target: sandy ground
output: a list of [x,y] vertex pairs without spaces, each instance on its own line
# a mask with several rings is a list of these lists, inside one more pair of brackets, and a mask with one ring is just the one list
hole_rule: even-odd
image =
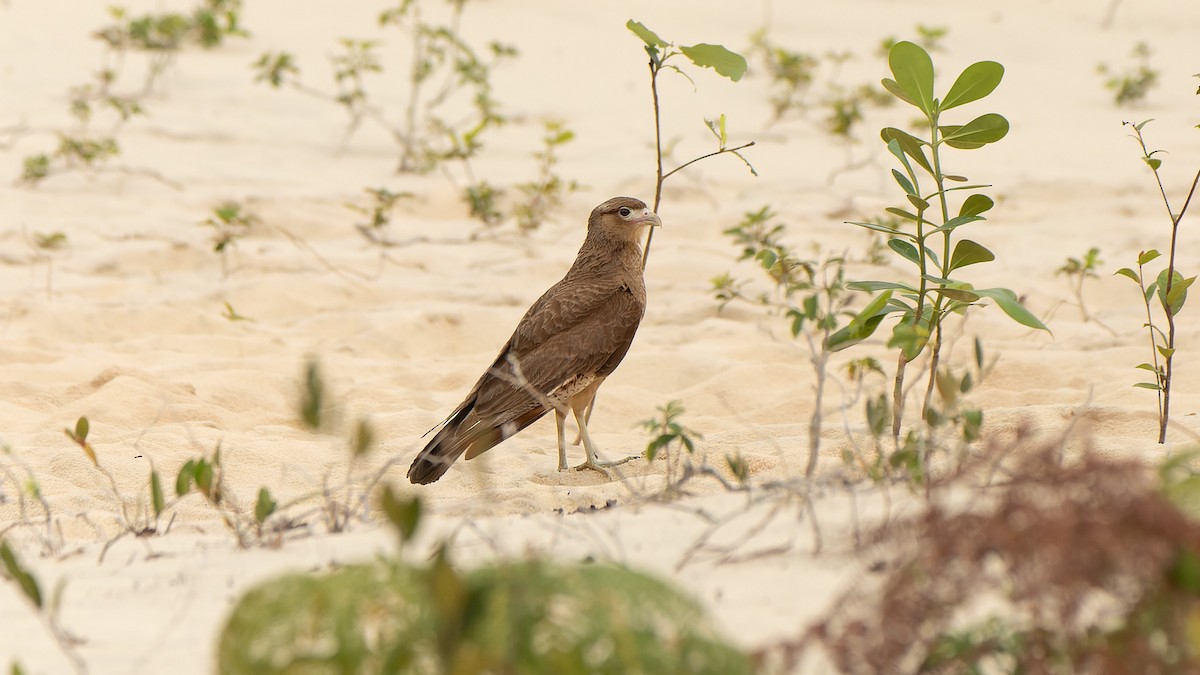
[[[993,308],[969,314],[952,355],[961,361],[977,335],[998,363],[973,399],[986,411],[988,433],[1003,436],[1026,422],[1050,434],[1079,416],[1101,451],[1157,456],[1153,394],[1131,388],[1148,353],[1141,306],[1131,282],[1111,275],[1143,249],[1166,246],[1166,220],[1152,180],[1120,121],[1157,118],[1147,130],[1152,147],[1167,148],[1165,175],[1176,202],[1200,161],[1200,98],[1195,97],[1200,5],[1184,2],[1121,6],[1110,29],[1101,27],[1105,2],[1021,0],[1000,6],[927,0],[758,5],[748,12],[708,2],[556,4],[495,0],[470,5],[462,29],[467,39],[510,41],[522,54],[494,73],[495,97],[514,121],[490,137],[474,170],[500,187],[532,178],[542,119],[563,119],[578,137],[562,150],[561,174],[584,185],[540,230],[520,236],[510,222],[480,237],[445,175],[395,175],[396,149],[385,133],[364,126],[339,153],[345,119],[334,104],[254,84],[249,64],[266,50],[294,51],[309,85],[329,87],[328,56],[342,36],[378,39],[387,71],[370,82],[389,112],[403,109],[404,41],[374,23],[383,1],[338,8],[315,0],[247,0],[242,22],[252,35],[212,51],[183,52],[145,103],[151,114],[122,130],[120,165],[158,172],[180,188],[134,173],[62,174],[35,188],[15,186],[23,157],[53,149],[57,132],[71,128],[65,94],[99,66],[100,44],[87,36],[108,21],[102,2],[10,0],[0,4],[0,126],[25,125],[0,152],[0,439],[10,454],[0,460],[22,483],[32,474],[53,513],[54,532],[24,525],[11,530],[12,544],[48,589],[64,582],[60,619],[91,673],[210,672],[215,637],[230,605],[248,585],[280,571],[321,569],[392,549],[392,534],[380,525],[356,522],[348,533],[327,534],[311,500],[292,508],[307,523],[279,547],[244,550],[196,494],[174,503],[170,533],[104,545],[120,528],[120,499],[62,429],[86,414],[95,451],[131,510],[143,509],[151,461],[171,483],[182,462],[221,449],[228,491],[245,506],[264,485],[282,501],[311,494],[347,472],[343,434],[312,434],[297,422],[298,383],[307,355],[318,356],[343,422],[369,416],[381,441],[367,468],[398,458],[385,480],[424,496],[433,515],[423,546],[452,532],[465,562],[536,552],[566,559],[609,558],[675,578],[704,602],[733,641],[756,648],[796,635],[859,570],[849,548],[849,495],[832,490],[819,503],[827,550],[814,558],[809,527],[789,510],[729,556],[689,553],[714,518],[739,516],[718,534],[726,543],[763,513],[706,480],[674,505],[645,502],[662,485],[663,465],[626,464],[623,480],[556,471],[552,422],[544,421],[429,487],[413,490],[402,476],[424,433],[450,411],[499,348],[526,307],[571,264],[590,208],[617,193],[653,198],[653,140],[643,51],[622,24],[631,16],[679,43],[714,42],[745,51],[752,32],[769,22],[771,40],[808,54],[853,51],[839,78],[848,86],[887,75],[876,45],[887,36],[910,38],[917,23],[949,28],[936,59],[941,90],[973,60],[994,59],[1008,69],[999,91],[963,113],[1002,112],[1013,124],[1008,139],[983,151],[952,155],[952,171],[992,185],[998,208],[969,235],[993,249],[999,261],[962,274],[976,285],[1013,287],[1054,334],[1024,330]],[[769,81],[755,61],[738,85],[706,72],[663,80],[664,126],[678,160],[710,150],[702,118],[726,113],[734,142],[758,141],[748,153],[760,176],[723,156],[669,182],[647,277],[650,306],[629,357],[602,388],[591,433],[610,456],[638,453],[648,440],[635,425],[668,400],[681,400],[711,462],[742,452],[756,485],[800,476],[814,394],[807,354],[779,319],[748,305],[717,311],[709,280],[724,272],[755,278],[722,231],[766,203],[780,214],[795,248],[865,255],[871,238],[843,221],[875,213],[897,197],[875,128],[908,123],[909,113],[897,107],[870,113],[850,153],[866,165],[829,176],[846,162],[847,147],[821,132],[818,111],[770,125]],[[16,659],[34,673],[68,672],[71,666],[11,584],[0,586],[0,667]],[[1095,69],[1101,61],[1123,68],[1140,40],[1150,41],[1161,83],[1138,108],[1116,108]],[[1200,330],[1186,313],[1180,322],[1173,445],[1200,434],[1200,372],[1191,358]],[[396,214],[386,255],[356,232],[367,186],[414,192]],[[201,222],[217,203],[239,199],[262,220],[222,261]],[[844,384],[830,388],[822,473],[835,475],[846,440],[862,427],[857,406],[843,418]],[[1106,263],[1084,289],[1095,322],[1083,321],[1058,266],[1096,245]],[[21,519],[15,484],[0,482],[0,528]],[[835,369],[864,354],[895,362],[879,340],[833,358]],[[869,279],[908,272],[853,263],[850,276]],[[1185,220],[1180,267],[1200,268]],[[49,252],[32,245],[37,234],[66,234],[66,245]],[[187,2],[131,2],[135,9],[182,9]],[[226,320],[225,302],[251,321]]]

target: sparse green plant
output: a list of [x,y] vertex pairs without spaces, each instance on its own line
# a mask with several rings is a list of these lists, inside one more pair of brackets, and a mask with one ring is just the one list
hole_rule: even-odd
[[1133,105],[1143,101],[1151,89],[1157,86],[1159,74],[1150,64],[1151,49],[1146,42],[1138,42],[1131,53],[1133,64],[1119,71],[1105,63],[1097,65],[1097,72],[1105,78],[1104,87],[1112,92],[1115,104],[1119,106]]
[[286,531],[299,526],[299,522],[282,514],[283,509],[291,506],[294,502],[280,508],[266,487],[260,487],[253,508],[244,507],[232,492],[225,487],[225,469],[222,464],[221,446],[217,445],[210,457],[194,457],[183,464],[176,475],[175,492],[176,499],[180,499],[194,492],[198,493],[216,512],[222,521],[234,536],[240,548],[249,548],[253,543],[278,545]]
[[829,173],[828,179],[831,183],[839,174],[865,165],[871,161],[871,157],[855,158],[854,148],[860,140],[857,132],[867,110],[891,105],[894,100],[877,86],[870,83],[848,84],[843,74],[844,64],[856,57],[851,51],[829,52],[819,57],[789,50],[770,41],[765,30],[761,30],[752,37],[752,50],[757,53],[771,78],[773,93],[770,98],[774,112],[773,121],[777,122],[792,113],[805,116],[816,108],[824,112],[815,122],[824,134],[837,140],[844,149],[844,163]]
[[744,293],[745,284],[735,281],[728,273],[713,280],[713,291],[721,306],[734,299],[757,303],[779,311],[788,323],[792,337],[804,340],[814,372],[815,399],[809,425],[809,452],[805,472],[806,477],[813,478],[820,451],[824,396],[828,375],[830,337],[843,321],[855,315],[847,309],[851,298],[846,289],[844,256],[825,255],[813,260],[802,260],[783,241],[785,229],[767,205],[756,211],[746,213],[739,224],[724,231],[742,250],[739,260],[755,260],[767,279],[771,287],[754,298]]
[[[91,173],[106,171],[145,175],[177,188],[175,183],[153,170],[119,165],[112,163],[121,153],[118,137],[125,125],[136,117],[147,115],[142,102],[153,89],[156,82],[185,46],[196,45],[207,49],[220,45],[227,37],[247,35],[239,24],[240,0],[204,0],[187,13],[157,13],[131,17],[125,9],[116,6],[109,10],[114,23],[92,34],[106,46],[101,67],[93,74],[90,82],[71,88],[69,96],[69,111],[77,121],[76,130],[58,132],[58,145],[55,151],[28,156],[23,161],[20,183],[34,186],[54,174],[72,171]],[[143,54],[147,61],[147,74],[141,90],[128,93],[116,92],[130,53]],[[108,129],[95,128],[107,120]]]
[[[695,163],[714,156],[730,154],[738,158],[748,167],[752,174],[757,175],[753,167],[740,152],[754,145],[753,141],[730,147],[728,140],[725,115],[721,114],[717,120],[705,120],[706,124],[718,142],[717,150],[687,161],[664,173],[663,162],[664,158],[658,84],[658,78],[663,70],[671,70],[687,77],[677,65],[667,62],[678,57],[687,58],[694,66],[711,68],[718,74],[735,82],[739,81],[748,67],[744,57],[719,45],[701,43],[689,46],[675,44],[664,40],[643,24],[630,19],[626,24],[627,28],[643,42],[644,49],[649,58],[650,90],[654,115],[656,174],[655,194],[652,207],[657,213],[661,204],[663,184],[668,178]],[[654,228],[650,229],[643,251],[643,266],[647,263]]]
[[[1031,328],[1047,330],[1044,324],[1023,306],[1014,292],[1003,288],[978,289],[953,277],[963,267],[994,260],[994,254],[976,241],[955,238],[959,228],[984,219],[982,214],[993,207],[992,199],[976,190],[987,186],[970,184],[965,177],[946,172],[943,154],[947,148],[966,150],[980,148],[1003,139],[1009,128],[1007,120],[996,113],[987,113],[961,125],[945,124],[941,115],[952,109],[989,95],[1001,81],[1004,69],[998,62],[982,61],[967,67],[942,99],[934,97],[934,67],[928,52],[909,41],[895,44],[888,59],[895,79],[885,78],[882,85],[897,98],[920,111],[927,126],[924,138],[891,126],[880,133],[890,153],[899,161],[903,171],[893,169],[891,174],[905,195],[907,206],[886,209],[914,229],[867,221],[853,224],[888,235],[888,247],[916,268],[916,279],[910,282],[880,281],[852,281],[848,287],[874,294],[870,302],[849,324],[830,336],[829,349],[842,350],[869,337],[889,314],[899,314],[887,346],[899,350],[892,399],[892,435],[898,447],[905,396],[904,383],[906,366],[923,354],[928,353],[928,378],[921,409],[921,419],[928,420],[941,366],[940,357],[945,338],[945,319],[989,298],[1012,319]],[[955,192],[973,191],[958,204],[957,215],[952,216]]]
[[498,225],[502,220],[504,216],[503,212],[499,210],[498,201],[504,191],[485,181],[472,181],[463,189],[463,195],[471,216],[480,221],[483,225],[488,227]]
[[90,424],[86,416],[78,418],[73,428],[64,428],[64,434],[81,449],[94,468],[106,479],[113,501],[117,507],[118,534],[106,543],[100,555],[101,561],[111,546],[125,536],[141,538],[169,531],[173,517],[164,527],[160,524],[164,514],[172,504],[167,503],[162,487],[160,475],[152,463],[147,485],[147,500],[136,500],[132,512],[128,501],[121,491],[115,477],[100,463],[98,455],[88,439]]
[[667,466],[667,482],[668,486],[674,483],[677,474],[681,473],[680,465],[684,462],[684,451],[689,457],[695,453],[695,442],[702,439],[702,435],[684,426],[680,420],[685,411],[680,401],[672,400],[657,408],[659,415],[642,421],[638,424],[650,434],[651,440],[643,454],[648,462],[653,462],[661,453]]
[[240,25],[241,0],[202,0],[189,13],[171,12],[149,13],[133,17],[123,7],[112,7],[108,10],[115,23],[98,30],[94,36],[104,42],[119,59],[129,52],[141,52],[147,56],[148,67],[141,95],[150,93],[161,75],[173,64],[179,52],[186,46],[193,45],[208,49],[215,48],[231,37],[247,37],[248,33]]
[[565,181],[555,170],[559,160],[557,153],[560,147],[574,140],[574,133],[561,122],[552,120],[544,123],[543,148],[533,155],[538,163],[538,173],[536,179],[526,183],[518,184],[517,189],[524,199],[513,208],[518,228],[525,233],[537,229],[551,213],[560,208],[566,195],[579,189],[579,185],[575,180]]
[[773,121],[778,121],[792,110],[802,111],[807,109],[809,92],[815,80],[821,60],[813,55],[801,52],[791,51],[769,40],[766,28],[756,31],[751,37],[751,46],[750,53],[759,55],[771,81],[772,92],[769,98],[773,113]]
[[1116,334],[1111,328],[1091,315],[1086,306],[1084,295],[1084,284],[1088,278],[1098,278],[1097,270],[1104,262],[1099,258],[1100,249],[1096,247],[1090,247],[1087,252],[1078,257],[1068,257],[1063,265],[1056,270],[1056,274],[1066,277],[1080,313],[1081,319],[1085,322],[1094,322],[1111,333]]
[[[0,536],[0,577],[6,578],[14,584],[25,599],[29,601],[51,637],[77,673],[86,673],[85,663],[76,648],[81,641],[65,629],[61,622],[61,604],[66,581],[60,581],[49,596],[44,593],[37,577],[22,562],[10,544],[4,537]],[[23,672],[18,663],[12,662],[11,671],[14,675]]]
[[[1179,211],[1173,210],[1160,173],[1162,159],[1156,157],[1161,151],[1149,151],[1141,132],[1150,120],[1136,124],[1122,123],[1130,127],[1142,153],[1142,158],[1153,174],[1171,226],[1167,265],[1156,275],[1148,276],[1145,266],[1162,255],[1155,249],[1140,252],[1137,259],[1137,270],[1122,268],[1115,273],[1124,276],[1138,284],[1146,314],[1145,327],[1150,338],[1152,361],[1140,364],[1136,367],[1154,374],[1154,381],[1137,383],[1133,386],[1156,391],[1158,404],[1158,443],[1165,443],[1170,416],[1171,392],[1176,351],[1176,317],[1183,308],[1189,287],[1195,282],[1196,276],[1186,277],[1176,269],[1176,258],[1179,226],[1200,183],[1200,170],[1195,177]],[[1166,324],[1165,332],[1156,320],[1153,301],[1156,297]]]
[[366,188],[365,191],[370,197],[371,202],[369,206],[364,207],[353,204],[348,205],[352,210],[367,216],[367,222],[356,224],[358,231],[371,242],[384,246],[390,246],[391,242],[387,235],[386,230],[391,224],[392,215],[397,205],[401,200],[412,198],[412,193],[406,192],[394,192],[386,188]]
[[[916,36],[913,41],[928,52],[942,52],[942,42],[949,32],[948,28],[944,26],[929,26],[922,24],[917,24],[914,29]],[[881,41],[877,54],[882,58],[886,59],[895,45],[898,41],[897,37],[891,36]]]
[[213,229],[213,251],[220,254],[223,275],[229,275],[229,259],[230,250],[235,247],[239,239],[248,233],[256,225],[260,222],[259,218],[241,203],[237,201],[230,200],[224,202],[213,208],[211,214],[204,219],[200,224]]
[[[12,448],[5,444],[0,446],[0,486],[0,503],[17,503],[17,514],[0,528],[0,538],[19,528],[32,529],[39,538],[44,556],[60,553],[64,545],[64,537],[48,501],[42,492],[40,483],[32,467],[15,453]],[[6,482],[9,489],[3,488]]]
[[255,320],[237,312],[229,302],[224,302],[225,311],[222,315],[223,317],[232,322],[245,321],[253,322]]
[[[379,26],[400,28],[411,42],[412,58],[406,78],[406,108],[398,123],[370,97],[365,76],[383,74],[386,68],[375,52],[375,40],[341,39],[342,52],[333,57],[335,92],[330,94],[305,84],[295,57],[289,52],[265,52],[253,65],[257,80],[278,89],[286,85],[303,93],[335,102],[345,108],[349,119],[340,147],[345,147],[361,124],[368,120],[392,135],[400,150],[398,173],[425,172],[457,162],[466,181],[461,194],[473,217],[490,226],[504,218],[496,202],[502,191],[475,176],[471,162],[483,146],[484,135],[506,121],[492,93],[491,73],[499,63],[516,55],[514,47],[494,41],[479,49],[463,37],[460,24],[468,0],[449,2],[450,15],[443,24],[426,19],[422,0],[401,0],[379,15]],[[471,110],[464,116],[460,110],[465,107]]]

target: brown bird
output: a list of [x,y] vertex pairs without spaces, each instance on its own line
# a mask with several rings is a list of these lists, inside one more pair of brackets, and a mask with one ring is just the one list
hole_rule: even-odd
[[406,474],[412,483],[427,484],[438,480],[463,453],[470,461],[554,410],[558,437],[558,470],[567,470],[564,428],[567,410],[573,412],[587,456],[578,469],[612,466],[600,461],[587,431],[587,410],[603,380],[612,373],[627,353],[645,311],[646,301],[639,236],[646,226],[661,226],[661,219],[637,198],[617,197],[598,205],[590,214],[585,239],[570,270],[529,308],[496,359],[417,457]]

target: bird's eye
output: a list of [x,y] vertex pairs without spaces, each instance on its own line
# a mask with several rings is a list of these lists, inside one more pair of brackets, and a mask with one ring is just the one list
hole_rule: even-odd
[[619,215],[623,218],[628,218],[632,213],[631,209],[627,207],[621,207],[618,211]]

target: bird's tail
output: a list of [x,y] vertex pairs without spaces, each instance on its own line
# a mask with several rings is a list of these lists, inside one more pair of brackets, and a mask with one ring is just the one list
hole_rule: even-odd
[[464,406],[452,416],[414,460],[407,473],[410,482],[417,484],[428,484],[438,480],[460,456],[466,453],[467,459],[471,459],[488,450],[531,424],[547,412],[545,408],[534,408],[512,420],[492,424],[477,422],[464,426],[464,422],[473,408],[473,404]]
[[439,479],[468,447],[461,435],[463,422],[473,408],[473,404],[464,405],[449,418],[415,459],[407,472],[407,476],[413,484],[429,484]]

